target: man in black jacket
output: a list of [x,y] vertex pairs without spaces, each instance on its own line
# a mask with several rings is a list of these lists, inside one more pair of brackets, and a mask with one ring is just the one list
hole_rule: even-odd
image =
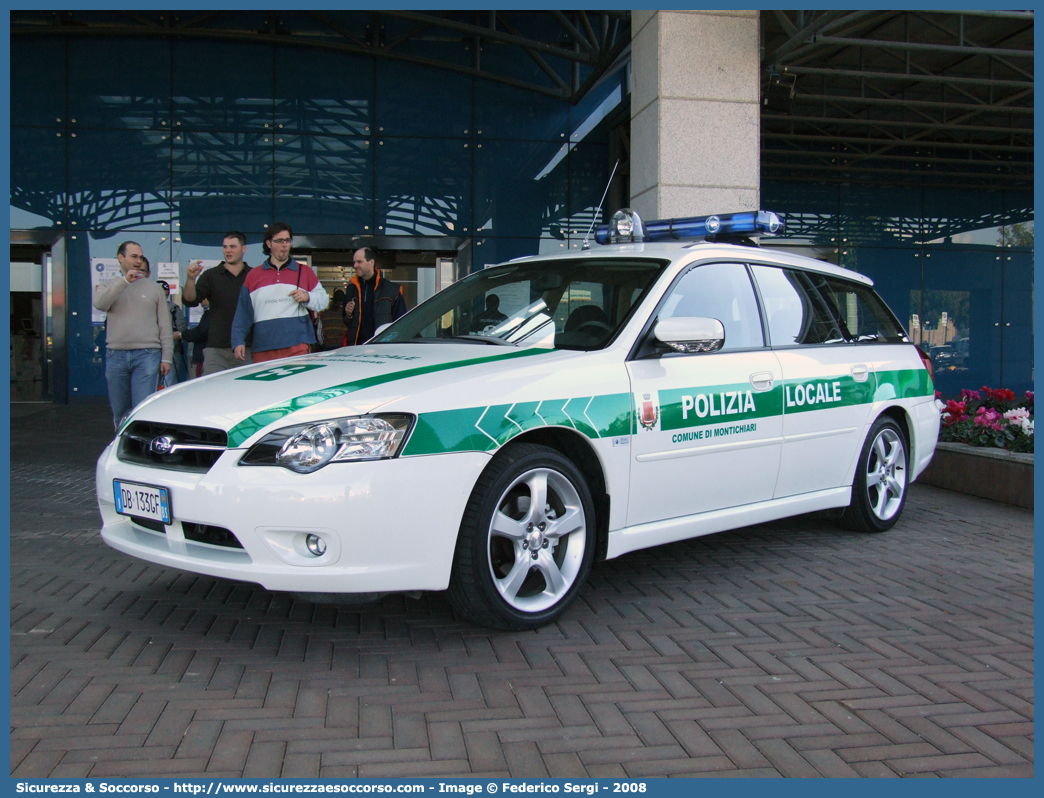
[[[204,351],[204,363],[203,374],[207,375],[244,365],[234,355],[231,343],[231,328],[238,305],[241,290],[251,269],[243,260],[246,246],[246,236],[240,231],[231,231],[224,236],[222,249],[225,263],[204,272],[201,261],[195,261],[189,264],[186,282],[182,292],[183,304],[187,307],[199,306],[204,299],[208,300],[213,329],[210,333]],[[246,351],[246,362],[250,362],[249,340]]]
[[351,346],[365,342],[374,335],[377,328],[396,320],[406,313],[406,308],[401,286],[383,277],[375,265],[375,251],[367,246],[354,252],[353,265],[356,273],[348,284],[343,305],[343,317],[346,328],[344,345]]

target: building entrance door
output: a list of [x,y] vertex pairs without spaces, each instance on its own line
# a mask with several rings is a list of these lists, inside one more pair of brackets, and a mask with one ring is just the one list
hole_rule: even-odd
[[[401,285],[407,309],[411,309],[458,279],[458,260],[456,250],[418,250],[377,248],[376,265],[384,277]],[[344,294],[349,282],[354,276],[353,258],[355,250],[351,248],[306,248],[295,245],[294,256],[308,256],[312,266],[331,299],[330,307],[323,314],[324,350],[343,346],[345,327],[342,317],[342,309]]]

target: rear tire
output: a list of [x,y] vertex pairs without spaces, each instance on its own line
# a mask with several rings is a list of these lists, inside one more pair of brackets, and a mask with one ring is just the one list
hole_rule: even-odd
[[556,450],[533,444],[517,444],[495,456],[477,482],[466,507],[458,537],[448,595],[449,602],[459,614],[479,624],[509,630],[523,630],[537,628],[558,618],[571,604],[590,573],[595,551],[595,516],[590,492],[578,467]]
[[905,435],[897,423],[888,416],[881,416],[873,424],[862,447],[853,483],[851,503],[842,516],[843,523],[856,531],[878,533],[890,529],[898,520],[904,507],[907,493],[908,447]]

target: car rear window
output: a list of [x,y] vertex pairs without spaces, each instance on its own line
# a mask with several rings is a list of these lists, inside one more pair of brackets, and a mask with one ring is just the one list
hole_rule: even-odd
[[908,340],[903,328],[892,312],[871,287],[831,276],[816,274],[809,274],[810,279],[840,322],[846,337],[850,340],[858,343],[873,342],[903,342]]

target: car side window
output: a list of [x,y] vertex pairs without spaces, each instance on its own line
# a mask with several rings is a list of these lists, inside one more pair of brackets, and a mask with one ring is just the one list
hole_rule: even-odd
[[773,346],[836,344],[847,343],[847,339],[839,327],[835,318],[809,280],[808,276],[800,271],[753,264],[752,269],[761,294],[769,324],[770,339]]
[[713,263],[697,266],[684,275],[671,292],[658,315],[659,320],[677,317],[706,317],[718,319],[725,329],[724,350],[762,347],[764,343],[760,314],[750,278],[745,266],[738,263]]
[[857,343],[872,342],[902,342],[907,340],[903,327],[871,287],[831,276],[821,275],[808,275],[825,300],[834,310],[850,339]]

